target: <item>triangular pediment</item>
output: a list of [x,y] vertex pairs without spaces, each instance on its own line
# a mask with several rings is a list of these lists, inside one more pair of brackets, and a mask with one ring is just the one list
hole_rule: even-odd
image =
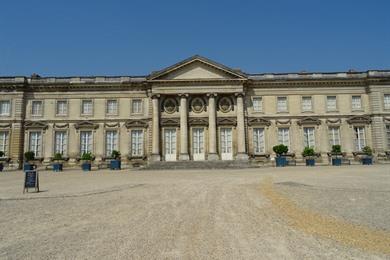
[[243,73],[237,70],[234,70],[223,65],[197,55],[192,57],[167,68],[157,72],[153,73],[149,76],[149,80],[175,80],[179,81],[192,80],[236,80],[245,79],[246,77]]
[[304,118],[303,118],[297,121],[297,124],[301,126],[302,125],[319,125],[321,124],[321,120],[317,118],[313,117],[306,117]]
[[353,116],[346,120],[350,124],[369,124],[371,123],[371,119],[370,116],[363,115],[359,115],[357,116]]
[[25,129],[47,129],[48,125],[46,122],[42,121],[30,121],[25,123]]

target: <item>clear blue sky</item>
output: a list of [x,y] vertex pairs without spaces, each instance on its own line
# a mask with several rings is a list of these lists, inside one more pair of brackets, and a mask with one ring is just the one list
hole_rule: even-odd
[[161,69],[195,54],[204,56],[234,68],[239,68],[248,73],[308,71],[334,71],[378,69],[390,69],[390,1],[332,0],[239,1],[185,0],[137,1],[61,0],[3,0],[0,6],[0,75],[30,75],[34,72],[44,76],[99,75],[148,75],[151,71]]

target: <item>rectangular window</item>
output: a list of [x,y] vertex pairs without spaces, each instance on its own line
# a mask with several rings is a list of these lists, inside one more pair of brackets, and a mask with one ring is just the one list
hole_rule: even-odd
[[366,145],[365,135],[365,131],[364,127],[354,127],[354,131],[355,137],[354,135],[355,146],[355,150],[358,151],[362,151],[362,150]]
[[328,133],[329,137],[329,141],[331,148],[334,145],[340,145],[340,134],[339,127],[329,127],[329,131]]
[[386,129],[387,143],[388,150],[390,150],[390,125],[386,125]]
[[361,96],[352,96],[352,110],[360,110],[362,107]]
[[254,154],[260,154],[265,152],[265,148],[264,133],[264,129],[262,128],[254,128],[253,131],[253,140]]
[[303,135],[304,141],[304,147],[308,147],[313,148],[315,147],[315,131],[314,127],[305,127],[304,126],[303,131],[304,137]]
[[118,151],[118,133],[117,131],[113,131],[109,130],[111,131],[106,131],[106,156],[111,156],[111,155],[114,150]]
[[42,151],[42,141],[41,132],[34,131],[29,133],[29,151],[35,152],[34,153],[35,157],[41,157]]
[[42,116],[43,112],[43,102],[41,101],[32,101],[32,107],[31,114],[34,116]]
[[116,100],[107,100],[106,107],[106,113],[109,115],[117,115],[118,113],[118,101]]
[[0,103],[0,116],[9,116],[10,114],[11,106],[11,102],[8,100],[1,100]]
[[86,115],[92,115],[93,113],[93,101],[91,100],[82,100],[81,114]]
[[4,157],[8,155],[9,138],[9,132],[7,131],[0,131],[0,151],[1,151],[4,153]]
[[66,131],[56,131],[55,134],[55,145],[54,150],[56,154],[59,153],[63,155],[67,155],[67,146],[68,142],[67,133]]
[[64,116],[67,115],[68,109],[68,105],[67,101],[63,100],[58,100],[56,104],[56,115]]
[[85,153],[92,153],[93,146],[92,141],[93,141],[92,136],[92,131],[81,131],[80,134],[80,153],[81,155]]
[[263,108],[262,107],[262,98],[260,97],[254,97],[252,101],[253,103],[253,111],[256,112],[262,112]]
[[132,102],[132,111],[130,112],[135,113],[142,113],[142,100],[140,99],[133,99]]
[[132,156],[142,156],[143,154],[143,131],[141,130],[132,130],[131,133],[131,152]]
[[390,109],[390,94],[385,94],[384,97],[384,109]]
[[280,112],[286,112],[288,111],[287,98],[288,97],[277,97],[277,111]]
[[278,128],[278,144],[282,144],[285,145],[289,147],[290,146],[289,139],[289,128]]
[[336,96],[327,96],[327,111],[336,111],[337,109],[337,100]]
[[312,111],[312,97],[308,96],[304,96],[306,97],[302,97],[302,111]]

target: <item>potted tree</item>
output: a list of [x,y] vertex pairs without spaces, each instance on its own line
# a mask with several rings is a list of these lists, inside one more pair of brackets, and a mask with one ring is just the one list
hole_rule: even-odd
[[335,166],[341,166],[342,162],[342,158],[341,145],[334,145],[333,144],[331,153],[332,159],[332,165]]
[[62,162],[63,158],[61,153],[56,153],[53,158],[54,162],[52,166],[53,166],[53,171],[58,172],[63,170],[63,164]]
[[[4,168],[4,166],[2,162],[0,162],[0,172],[2,172]],[[0,158],[4,156],[4,152],[2,151],[0,151]]]
[[116,150],[113,150],[111,155],[110,168],[112,170],[120,170],[121,168],[120,152]]
[[305,156],[306,162],[306,166],[315,166],[315,153],[314,149],[309,147],[305,147],[303,152],[302,154],[304,158]]
[[372,147],[366,146],[362,150],[364,154],[361,160],[362,160],[362,164],[365,165],[372,165],[373,161],[372,163],[372,156],[373,152],[371,148]]
[[32,162],[35,158],[35,153],[32,151],[28,151],[24,153],[24,154],[25,161],[23,165],[23,170],[25,171],[29,170],[33,170],[35,166]]
[[85,171],[90,171],[91,169],[91,162],[93,158],[92,154],[90,152],[87,152],[83,153],[81,158],[82,162],[82,170]]
[[287,165],[287,160],[285,156],[282,155],[285,155],[288,151],[288,146],[282,145],[284,144],[280,144],[273,147],[273,151],[276,153],[276,157],[275,159],[276,163],[276,167],[283,167]]

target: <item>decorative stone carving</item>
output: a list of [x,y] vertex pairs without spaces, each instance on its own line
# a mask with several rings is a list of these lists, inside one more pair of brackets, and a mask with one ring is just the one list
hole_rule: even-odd
[[161,120],[161,126],[179,126],[180,124],[180,119],[178,118],[164,118],[162,119]]
[[372,120],[371,119],[369,116],[359,115],[357,116],[353,116],[346,120],[348,123],[349,124],[370,124]]
[[53,126],[53,128],[62,128],[60,129],[65,128],[69,128],[69,123],[62,123],[64,124],[58,123],[54,123]]
[[112,128],[116,127],[120,127],[120,123],[118,122],[113,122],[111,123],[107,122],[103,124],[105,125],[103,126]]
[[306,125],[319,125],[321,124],[321,120],[317,118],[311,117],[306,117],[304,118],[303,118],[297,121],[297,123],[299,126]]
[[230,112],[232,109],[233,104],[232,103],[231,99],[227,97],[222,97],[219,101],[219,110],[225,113]]
[[11,123],[2,123],[1,125],[0,123],[0,128],[10,128],[11,127]]
[[189,121],[189,125],[194,126],[208,126],[209,123],[208,118],[190,118]]
[[171,114],[177,111],[177,103],[175,99],[173,98],[168,98],[164,100],[163,108],[165,112]]
[[100,124],[94,123],[91,121],[82,121],[77,123],[73,126],[78,130],[79,129],[96,129],[100,126],[98,125]]
[[341,119],[340,118],[338,119],[327,119],[326,122],[328,124],[341,124]]
[[203,99],[199,97],[195,97],[197,98],[192,99],[191,103],[191,107],[192,111],[196,113],[200,113],[204,111],[205,107],[205,103]]
[[237,118],[229,117],[221,117],[223,118],[219,117],[221,118],[217,118],[217,124],[220,125],[226,125],[233,126],[237,125]]
[[44,130],[48,128],[48,124],[44,121],[28,121],[30,122],[26,122],[24,126],[25,126],[25,129],[40,129]]
[[138,127],[139,128],[144,128],[148,127],[148,124],[147,120],[129,120],[125,122],[125,127],[128,128],[134,128]]
[[262,118],[258,118],[258,117],[256,118],[249,118],[248,121],[248,125],[251,126],[269,126],[271,125],[271,121],[267,119]]
[[279,125],[290,125],[291,123],[291,119],[287,119],[289,120],[276,120],[276,124]]

